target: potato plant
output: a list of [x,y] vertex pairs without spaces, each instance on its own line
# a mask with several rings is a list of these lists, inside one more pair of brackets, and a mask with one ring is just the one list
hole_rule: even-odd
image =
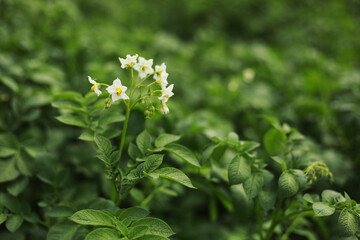
[[359,18],[357,1],[330,0],[316,3],[312,1],[214,0],[205,1],[73,0],[0,0],[0,239],[13,240],[149,239],[248,240],[304,240],[358,240],[360,188],[358,174],[360,170],[359,138],[360,124]]

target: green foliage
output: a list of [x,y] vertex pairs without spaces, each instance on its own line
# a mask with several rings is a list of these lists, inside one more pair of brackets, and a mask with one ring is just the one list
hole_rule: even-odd
[[136,142],[138,147],[142,153],[142,154],[146,154],[151,147],[151,141],[152,143],[151,135],[145,130],[141,133],[140,133],[136,139]]
[[115,225],[114,219],[112,215],[112,214],[107,211],[101,210],[97,210],[88,209],[84,210],[81,210],[77,212],[69,218],[71,220],[77,223],[85,225],[102,226],[114,227]]
[[200,167],[200,165],[197,158],[196,157],[189,149],[182,145],[173,143],[168,145],[163,149],[174,154],[182,159],[188,163],[196,167]]
[[157,218],[145,217],[150,213],[144,209],[135,207],[122,210],[119,215],[114,215],[111,211],[105,210],[96,210],[90,209],[80,210],[70,217],[70,220],[83,225],[104,226],[109,228],[97,228],[86,235],[86,239],[96,239],[100,238],[109,239],[120,239],[124,237],[128,239],[137,239],[141,237],[148,237],[158,236],[167,239],[174,233],[170,227],[163,221]]
[[351,236],[355,235],[358,230],[358,221],[359,219],[346,209],[343,209],[340,214],[338,220],[339,226],[341,230],[341,234],[345,236]]
[[159,147],[163,147],[171,143],[179,140],[180,138],[180,136],[169,134],[162,134],[158,136],[155,141],[155,146],[161,148]]
[[278,186],[279,184],[279,189],[280,193],[284,195],[284,197],[290,197],[294,195],[298,192],[299,188],[299,184],[297,183],[296,178],[291,172],[287,171],[286,171],[282,173],[279,179]]
[[195,188],[192,184],[189,178],[180,170],[176,168],[168,167],[167,167],[156,170],[149,175],[155,178],[160,177],[172,180],[181,184],[187,187],[191,188]]
[[[162,240],[170,238],[159,233],[169,231],[160,220],[142,220],[155,216],[167,222],[177,233],[173,239],[281,239],[356,239],[360,237],[358,229],[360,189],[357,176],[359,171],[360,73],[358,68],[360,44],[356,1],[329,0],[315,4],[308,2],[230,0],[190,1],[84,1],[57,0],[51,1],[2,0],[0,4],[0,192],[0,239],[16,240],[35,239],[129,239]],[[150,91],[134,92],[133,101],[142,94],[150,94],[148,99],[139,99],[128,117],[124,102],[112,103],[103,84],[100,97],[90,91],[87,75],[108,86],[118,76],[130,95],[132,73],[130,68],[122,70],[117,58],[128,54],[154,58],[153,66],[165,62],[169,76],[168,81],[175,84],[174,95],[168,105],[170,112],[165,116],[160,116],[158,94]],[[82,225],[69,220],[70,216],[85,210],[108,213],[112,226]],[[143,84],[153,81],[152,75]]]
[[88,240],[102,239],[107,240],[113,240],[120,239],[120,233],[114,229],[104,228],[99,228],[94,230],[87,235],[85,239]]
[[155,154],[148,156],[145,160],[145,161],[143,169],[144,172],[149,173],[153,172],[155,170],[162,164],[164,155],[156,154]]
[[12,215],[8,217],[6,223],[6,227],[10,232],[14,232],[21,226],[23,222],[23,218],[20,216],[16,215]]
[[316,216],[328,216],[332,215],[335,211],[335,208],[330,206],[328,203],[319,202],[315,202],[317,203],[314,203],[312,207],[313,207],[314,212]]
[[76,233],[76,232],[80,227],[81,226],[72,222],[67,221],[65,222],[60,222],[52,226],[49,231],[47,235],[47,240],[58,240],[62,239],[65,240],[69,240],[73,239],[73,238]]
[[237,155],[231,162],[229,166],[228,171],[229,181],[230,185],[238,184],[243,183],[248,179],[251,177],[251,166],[248,159],[244,157]]
[[259,173],[255,173],[257,174],[252,175],[249,179],[244,182],[244,189],[246,193],[249,198],[253,198],[257,196],[261,190],[264,183],[264,179],[262,175]]

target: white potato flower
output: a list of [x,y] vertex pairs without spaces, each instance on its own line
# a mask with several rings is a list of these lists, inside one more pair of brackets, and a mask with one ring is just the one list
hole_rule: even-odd
[[121,99],[129,99],[128,94],[127,96],[125,92],[127,89],[127,87],[122,85],[120,79],[118,78],[114,80],[112,85],[106,88],[106,89],[112,96],[112,102],[114,102]]
[[160,110],[162,114],[166,114],[169,113],[169,109],[166,104],[166,103],[162,101],[161,103]]
[[102,93],[99,89],[98,86],[99,88],[99,84],[89,76],[88,75],[88,79],[91,84],[93,84],[92,88],[91,86],[91,91],[94,91],[98,96]]
[[151,74],[155,71],[152,69],[153,59],[151,59],[147,60],[142,57],[139,57],[138,60],[138,64],[137,62],[134,66],[134,69],[139,72],[139,76],[142,80],[144,78],[149,74]]
[[138,54],[136,54],[133,56],[132,56],[128,54],[126,55],[126,59],[122,58],[119,57],[119,59],[121,63],[121,68],[126,69],[124,68],[130,67],[130,68],[134,66],[137,62],[137,60]]
[[163,63],[159,66],[160,65],[156,65],[155,68],[154,79],[158,81],[162,79],[162,74],[165,73],[166,73],[166,67],[165,63]]
[[166,88],[166,87],[168,83],[167,79],[169,74],[165,72],[164,71],[161,75],[161,78],[158,80],[155,81],[160,85],[162,89]]
[[162,94],[158,99],[162,101],[164,103],[166,103],[170,97],[171,97],[175,94],[172,92],[174,85],[175,84],[171,84],[169,87],[165,88],[162,90]]

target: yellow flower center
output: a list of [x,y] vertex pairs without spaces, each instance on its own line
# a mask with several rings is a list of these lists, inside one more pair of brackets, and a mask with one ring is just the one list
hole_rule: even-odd
[[169,95],[167,94],[163,97],[168,98],[169,98]]
[[141,67],[141,71],[145,71],[147,68],[147,66],[146,65],[142,65]]
[[95,86],[94,84],[91,88],[91,91],[94,91],[95,90]]
[[122,92],[121,88],[117,88],[116,90],[116,94],[118,94],[118,95],[122,93]]

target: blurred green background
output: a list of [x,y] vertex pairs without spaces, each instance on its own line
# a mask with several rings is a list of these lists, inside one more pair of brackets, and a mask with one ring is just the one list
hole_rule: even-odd
[[[84,94],[89,91],[88,74],[100,81],[110,83],[117,77],[124,80],[129,75],[120,68],[118,57],[136,53],[146,58],[153,58],[156,64],[166,63],[170,82],[175,84],[174,95],[169,105],[170,113],[165,117],[155,116],[145,122],[141,110],[135,113],[134,118],[139,125],[129,127],[135,134],[139,126],[145,126],[152,133],[166,132],[184,135],[183,143],[199,154],[212,136],[224,137],[233,130],[244,140],[260,141],[271,125],[260,116],[271,116],[296,128],[310,140],[321,154],[321,160],[327,163],[334,175],[333,189],[349,193],[354,200],[360,202],[360,183],[358,175],[360,171],[360,2],[355,0],[340,1],[284,0],[199,0],[195,1],[143,0],[76,0],[31,0],[0,0],[0,134],[1,157],[7,157],[6,149],[11,145],[19,146],[20,152],[17,168],[29,181],[28,189],[35,189],[42,181],[38,171],[44,165],[41,158],[53,158],[54,173],[56,181],[68,191],[61,201],[75,202],[106,194],[102,192],[102,164],[94,159],[95,150],[91,144],[77,139],[81,132],[78,128],[63,125],[54,118],[59,113],[51,105],[55,94],[64,91],[78,91]],[[165,219],[178,234],[173,239],[242,239],[241,219],[234,222],[234,217],[244,212],[230,214],[220,203],[218,221],[211,221],[208,211],[208,199],[205,193],[188,190],[177,197],[160,198],[153,202],[152,213]],[[2,239],[43,239],[47,231],[40,227],[23,226],[22,232],[10,235],[1,229]],[[50,187],[41,185],[34,195],[31,191],[22,193],[17,198],[27,202],[32,209],[38,208],[38,203],[52,196]],[[0,177],[2,192],[6,189],[7,180]],[[48,152],[39,156],[37,152]]]

